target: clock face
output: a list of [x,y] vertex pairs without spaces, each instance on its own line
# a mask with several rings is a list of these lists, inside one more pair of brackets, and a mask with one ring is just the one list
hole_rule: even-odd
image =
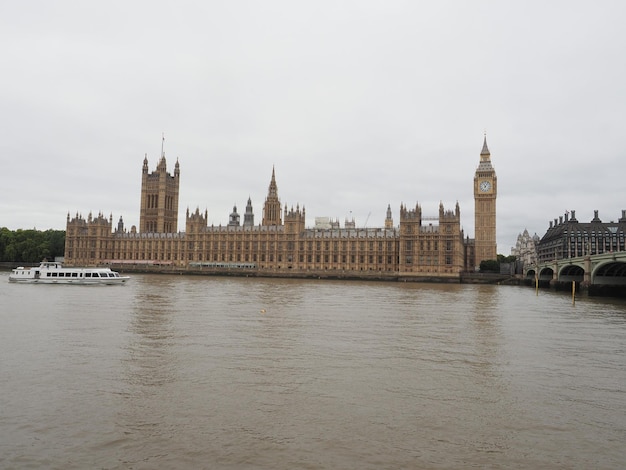
[[480,189],[482,192],[486,192],[490,191],[491,187],[491,183],[488,181],[482,181],[480,184]]

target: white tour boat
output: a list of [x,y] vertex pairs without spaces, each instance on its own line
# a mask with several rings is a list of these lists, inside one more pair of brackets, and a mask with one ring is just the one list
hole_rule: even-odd
[[117,272],[113,271],[109,268],[64,267],[61,263],[44,261],[37,267],[26,268],[24,267],[18,267],[12,270],[9,278],[9,282],[26,283],[61,284],[96,285],[101,284],[107,285],[122,284],[129,280],[129,276],[122,276]]

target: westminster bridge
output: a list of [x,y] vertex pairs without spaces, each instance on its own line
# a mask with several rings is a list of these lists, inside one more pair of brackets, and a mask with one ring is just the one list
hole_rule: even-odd
[[619,251],[578,257],[557,259],[547,262],[529,266],[524,270],[526,279],[538,281],[541,285],[555,285],[576,283],[583,288],[604,287],[626,293],[626,251]]

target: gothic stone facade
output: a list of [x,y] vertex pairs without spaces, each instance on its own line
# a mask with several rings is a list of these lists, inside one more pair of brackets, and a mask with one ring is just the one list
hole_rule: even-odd
[[410,208],[401,204],[399,225],[394,227],[389,206],[384,228],[358,228],[348,221],[343,229],[334,223],[331,228],[305,228],[305,208],[281,206],[274,169],[264,205],[261,225],[252,225],[253,216],[249,199],[243,226],[239,224],[239,218],[235,207],[228,225],[208,225],[208,212],[187,211],[185,233],[167,229],[176,227],[172,211],[178,207],[178,185],[180,168],[177,161],[173,177],[167,172],[165,156],[162,154],[156,173],[148,174],[147,159],[144,159],[141,198],[141,219],[139,232],[134,226],[127,232],[121,218],[115,228],[111,216],[107,218],[101,214],[84,218],[78,214],[74,217],[67,216],[65,259],[66,265],[90,265],[107,264],[137,266],[163,266],[188,270],[232,271],[242,270],[259,274],[361,277],[373,276],[422,279],[459,279],[460,273],[475,266],[474,240],[464,239],[458,202],[453,210],[447,210],[440,203],[438,217],[423,217],[421,205]]
[[485,137],[483,148],[480,155],[480,162],[475,174],[474,181],[475,219],[475,256],[477,264],[484,260],[493,260],[497,258],[496,235],[496,208],[497,186],[497,178],[490,159],[490,154]]
[[174,177],[167,172],[165,156],[162,156],[155,172],[149,173],[147,154],[143,160],[140,214],[140,233],[177,233],[178,205],[180,170],[178,160],[175,166]]
[[527,229],[525,229],[524,232],[519,234],[517,238],[515,247],[511,247],[511,255],[515,256],[517,260],[521,262],[523,266],[527,266],[536,265],[537,261],[537,246],[540,240],[539,236],[536,233],[531,237]]

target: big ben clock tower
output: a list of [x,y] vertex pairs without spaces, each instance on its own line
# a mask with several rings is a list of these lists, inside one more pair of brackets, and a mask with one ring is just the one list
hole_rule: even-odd
[[491,163],[490,154],[487,144],[485,135],[483,147],[480,156],[480,162],[476,170],[474,180],[475,218],[475,262],[478,266],[482,260],[493,260],[497,259],[496,236],[496,211],[497,179],[494,168]]

